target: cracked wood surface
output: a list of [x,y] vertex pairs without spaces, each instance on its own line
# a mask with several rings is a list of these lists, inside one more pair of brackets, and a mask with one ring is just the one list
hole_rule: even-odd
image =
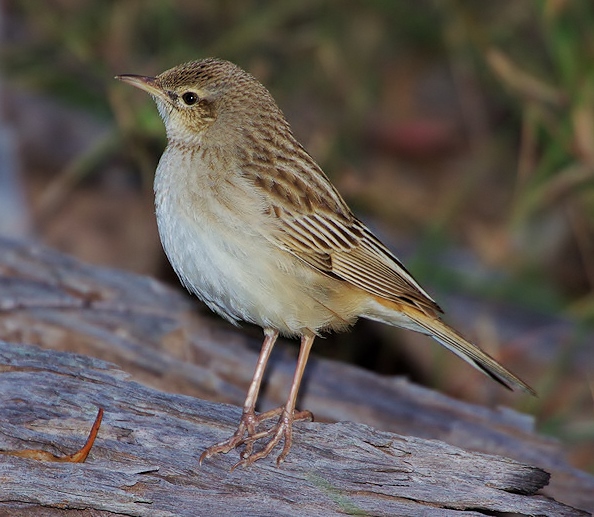
[[[83,441],[99,404],[106,409],[104,424],[88,462],[82,466],[39,464],[19,458],[1,457],[0,501],[18,506],[21,513],[56,515],[85,508],[131,515],[181,515],[214,514],[216,508],[260,515],[291,513],[298,501],[307,515],[351,513],[418,515],[421,507],[425,515],[478,514],[482,511],[515,511],[521,514],[578,515],[577,511],[542,498],[510,493],[516,491],[531,493],[544,479],[541,468],[553,474],[549,484],[539,492],[584,510],[594,511],[594,477],[569,466],[559,444],[534,433],[532,419],[511,410],[486,408],[458,401],[400,378],[383,377],[358,368],[314,357],[309,365],[301,406],[313,411],[318,421],[350,420],[372,425],[382,431],[356,424],[299,424],[287,463],[278,469],[267,459],[252,468],[228,472],[238,453],[209,460],[200,469],[196,461],[203,448],[233,432],[239,409],[151,390],[129,381],[121,371],[99,361],[5,344],[2,363],[13,361],[0,377],[3,395],[0,410],[3,449],[48,447],[58,453],[73,452]],[[0,239],[0,340],[41,345],[45,349],[71,350],[114,362],[136,380],[160,390],[236,404],[242,403],[260,345],[260,335],[251,340],[246,332],[231,330],[218,320],[199,316],[192,300],[152,279],[91,266],[36,245]],[[294,368],[293,351],[279,343],[273,354],[261,410],[281,403]],[[452,448],[445,444],[381,432],[387,431],[440,440],[470,450],[510,457],[539,469]],[[509,480],[535,483],[530,490],[510,489]],[[481,503],[491,496],[504,506],[495,510]],[[510,497],[525,508],[502,510]],[[108,492],[114,505],[108,510],[99,503]],[[28,368],[17,363],[27,356]],[[56,490],[56,478],[65,489]],[[66,390],[74,382],[77,389]]]
[[239,414],[238,408],[181,395],[167,394],[129,380],[123,372],[108,363],[88,357],[1,342],[0,351],[1,376],[0,436],[2,450],[36,446],[60,453],[81,446],[98,406],[105,410],[104,422],[86,464],[51,463],[4,455],[0,462],[0,510],[17,512],[21,515],[38,515],[38,505],[61,516],[81,509],[89,515],[104,514],[165,516],[178,515],[333,515],[356,514],[385,516],[396,515],[481,515],[484,511],[557,516],[581,515],[579,511],[534,493],[547,483],[549,475],[540,469],[505,458],[469,452],[442,442],[382,432],[362,424],[348,423],[327,424],[299,423],[290,457],[280,468],[266,460],[246,469],[229,470],[236,459],[236,453],[207,460],[200,468],[196,460],[205,447],[231,433]]

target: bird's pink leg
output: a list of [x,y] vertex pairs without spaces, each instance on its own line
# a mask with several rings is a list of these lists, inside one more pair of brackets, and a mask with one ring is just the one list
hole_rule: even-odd
[[[292,441],[292,423],[297,420],[313,420],[313,415],[308,411],[295,411],[296,400],[305,368],[314,339],[313,335],[303,336],[297,365],[287,402],[285,405],[258,415],[254,411],[265,368],[275,342],[278,336],[278,331],[267,329],[255,372],[245,401],[242,415],[236,432],[228,439],[206,449],[200,457],[199,462],[218,453],[226,453],[242,444],[247,444],[241,454],[242,460],[233,467],[249,465],[265,457],[284,439],[284,444],[281,453],[277,459],[277,464],[283,461],[289,452]],[[279,419],[276,425],[267,431],[256,432],[257,426],[263,421],[279,415]],[[255,441],[273,435],[261,451],[254,453],[253,449]]]
[[199,461],[201,465],[203,460],[219,453],[226,453],[243,443],[245,435],[250,436],[255,435],[257,425],[261,419],[255,413],[255,407],[262,380],[266,366],[275,342],[278,336],[278,331],[270,329],[265,329],[265,337],[258,360],[254,374],[247,393],[240,422],[236,431],[229,439],[214,445],[206,449],[201,455]]
[[248,446],[252,442],[265,436],[273,435],[264,448],[253,454],[250,447],[249,454],[242,454],[243,459],[233,467],[244,466],[249,465],[260,459],[264,458],[284,439],[283,449],[277,459],[277,464],[280,464],[286,457],[291,447],[292,441],[292,425],[295,420],[308,419],[313,419],[312,414],[308,411],[295,412],[295,406],[300,385],[315,335],[307,335],[302,337],[300,351],[296,369],[288,398],[285,405],[272,411],[270,416],[279,413],[281,414],[277,423],[272,429],[252,436],[246,439]]

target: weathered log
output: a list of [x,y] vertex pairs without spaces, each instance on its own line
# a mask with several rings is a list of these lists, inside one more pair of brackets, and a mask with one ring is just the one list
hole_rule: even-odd
[[[116,363],[134,379],[160,389],[218,401],[242,403],[261,339],[249,339],[218,320],[198,316],[195,302],[153,280],[113,270],[88,266],[64,255],[30,244],[0,240],[0,339],[39,345],[40,347],[76,351]],[[307,369],[308,376],[300,406],[313,411],[318,421],[358,420],[386,431],[438,439],[469,450],[507,456],[552,473],[550,484],[541,492],[574,507],[594,511],[594,477],[568,466],[560,444],[534,433],[532,418],[503,408],[494,410],[458,401],[400,378],[387,378],[344,364],[313,358]],[[324,471],[323,480],[345,477],[352,470],[354,482],[361,479],[354,474],[367,461],[380,464],[380,455],[349,464],[352,452],[336,454],[344,449],[381,449],[370,445],[390,441],[404,447],[408,458],[419,455],[424,461],[447,445],[387,434],[351,424],[301,424],[287,464],[277,470],[268,459],[251,469],[228,472],[238,455],[211,460],[198,469],[196,459],[203,447],[231,432],[239,412],[236,409],[145,390],[149,389],[123,381],[122,372],[87,359],[94,368],[114,375],[117,381],[140,391],[127,402],[100,383],[80,382],[77,391],[84,402],[86,390],[101,389],[106,403],[95,401],[107,410],[97,446],[106,456],[90,456],[106,462],[120,455],[116,446],[111,452],[100,440],[116,420],[133,433],[147,426],[127,417],[142,410],[142,393],[150,393],[163,407],[146,409],[158,416],[153,423],[167,422],[155,436],[156,442],[145,444],[150,451],[138,452],[138,458],[155,458],[162,441],[178,444],[171,448],[179,456],[176,460],[159,459],[159,465],[186,465],[177,479],[167,478],[172,484],[195,487],[197,476],[209,492],[239,511],[225,496],[230,491],[229,478],[263,469],[288,477],[317,471],[323,467],[315,461],[336,456],[338,472]],[[13,427],[10,435],[17,441],[3,444],[3,448],[33,448],[20,439],[28,439],[26,422],[46,421],[39,444],[68,444],[63,422],[82,437],[92,422],[95,409],[74,399],[62,405],[61,380],[75,373],[56,374],[51,393],[55,399],[39,406],[26,382],[19,396],[21,424],[13,418],[10,398],[3,398],[0,419]],[[262,410],[282,402],[294,367],[294,355],[280,343],[273,356],[262,405]],[[449,474],[452,469],[472,471],[482,485],[492,472],[491,466],[481,474],[471,467],[473,461],[447,466],[438,457],[433,482],[442,477],[462,483]],[[185,437],[169,435],[170,421],[178,416],[177,405],[182,402],[195,408],[194,418],[206,420],[207,428],[198,429],[192,418],[179,422]],[[241,491],[254,492],[273,506],[243,507],[244,511],[266,515],[280,507],[289,513],[289,506],[263,494],[266,483],[257,490],[247,483]],[[443,512],[450,502],[418,498],[420,492],[409,491],[411,510],[406,510],[405,499],[397,514],[418,514],[420,501]],[[332,483],[327,485],[329,498],[339,502],[344,500],[351,511],[351,489],[342,485],[335,492]],[[51,374],[54,355],[39,356],[41,378]],[[134,472],[144,471],[146,463],[126,463],[133,487],[138,481]],[[407,498],[406,492],[390,492],[383,515],[394,514],[392,498]],[[373,504],[381,506],[377,492],[364,503],[365,512],[377,513]],[[483,457],[459,450],[443,453],[444,459],[469,454],[468,459]],[[60,468],[79,473],[74,466],[49,465],[52,475],[59,475]],[[169,501],[166,508],[174,514],[192,514]],[[30,466],[31,460],[6,457],[0,460]],[[432,443],[423,454],[407,444]],[[541,470],[525,466],[516,472],[531,472],[528,478]],[[499,464],[517,465],[501,458],[487,460]],[[474,508],[458,491],[465,510]],[[219,429],[213,414],[221,414],[222,427]],[[300,485],[295,493],[313,494]],[[421,464],[407,472],[413,479]],[[374,480],[373,469],[361,478]],[[370,482],[391,485],[388,479]],[[202,495],[191,503],[201,505]],[[86,362],[79,366],[83,377]],[[212,469],[222,469],[214,478]]]
[[362,424],[346,423],[328,424],[300,423],[290,458],[278,468],[266,460],[246,469],[228,470],[238,458],[236,454],[209,459],[200,468],[196,460],[205,446],[231,433],[240,412],[233,406],[213,403],[186,396],[163,393],[127,379],[121,370],[95,358],[0,342],[0,391],[3,395],[0,410],[0,444],[3,450],[38,447],[61,453],[81,446],[98,407],[103,407],[106,415],[93,451],[85,464],[45,462],[4,455],[0,459],[0,511],[39,516],[39,508],[53,509],[53,515],[78,514],[78,510],[107,512],[118,515],[341,515],[352,513],[367,515],[457,515],[462,511],[474,516],[486,511],[536,515],[565,516],[586,514],[535,493],[548,482],[548,474],[541,469],[500,457],[469,452],[444,443],[378,431]]

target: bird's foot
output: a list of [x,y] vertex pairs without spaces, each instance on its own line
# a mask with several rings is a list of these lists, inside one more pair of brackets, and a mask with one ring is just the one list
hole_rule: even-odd
[[[232,467],[232,470],[239,466],[247,466],[269,455],[272,450],[284,439],[284,444],[281,453],[277,459],[277,465],[284,461],[290,449],[292,441],[292,425],[294,421],[306,420],[313,421],[313,415],[310,411],[286,412],[283,405],[272,410],[257,415],[254,411],[247,411],[243,413],[236,431],[230,438],[206,449],[200,457],[199,461],[201,465],[203,460],[220,453],[224,454],[245,443],[245,447],[241,454],[242,460]],[[280,415],[276,425],[265,431],[256,432],[258,426],[261,422]],[[255,442],[269,436],[273,436],[260,451],[253,452]]]

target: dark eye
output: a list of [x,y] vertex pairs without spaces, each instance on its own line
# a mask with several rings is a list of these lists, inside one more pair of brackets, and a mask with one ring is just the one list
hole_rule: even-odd
[[190,106],[194,104],[198,101],[198,96],[196,93],[192,92],[187,92],[182,95],[182,98],[185,104]]

